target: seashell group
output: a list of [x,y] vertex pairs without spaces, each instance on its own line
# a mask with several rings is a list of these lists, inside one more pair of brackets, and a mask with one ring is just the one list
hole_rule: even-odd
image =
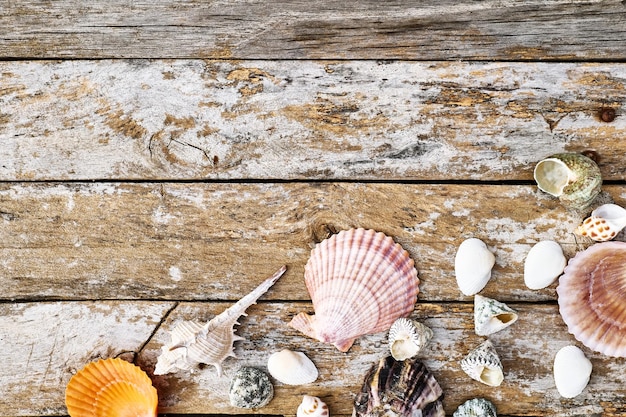
[[567,398],[573,398],[580,394],[588,384],[592,370],[592,364],[578,347],[574,346],[565,346],[558,351],[554,360],[554,377],[556,388],[561,396]]
[[487,399],[481,398],[475,398],[466,401],[458,407],[456,411],[453,413],[453,417],[497,417],[496,409],[493,403]]
[[526,257],[524,267],[524,281],[527,287],[534,290],[545,288],[550,285],[560,276],[564,269],[567,262],[561,247],[557,242],[548,240],[539,242],[532,247]]
[[518,318],[517,312],[509,307],[505,304],[496,300],[476,294],[474,302],[474,315],[475,331],[477,335],[486,336],[499,331],[513,324]]
[[595,241],[601,242],[610,240],[616,237],[619,232],[626,227],[626,209],[616,204],[604,204],[595,209],[591,214],[575,231],[576,234],[588,237]]
[[444,417],[445,413],[442,406],[443,391],[436,380],[423,363],[415,359],[410,359],[403,361],[397,361],[390,356],[381,360],[368,371],[363,385],[354,402],[353,417],[411,417],[415,416],[432,417]]
[[455,273],[457,284],[462,293],[468,296],[473,295],[479,292],[485,287],[491,276],[491,271],[495,263],[495,256],[480,239],[474,238],[469,238],[462,242],[457,251],[455,258]]
[[103,416],[116,417],[157,416],[157,392],[147,374],[137,366],[121,359],[116,358],[95,361],[88,364],[71,378],[66,388],[65,399],[69,417],[98,417]]
[[246,296],[204,325],[195,322],[185,321],[181,322],[172,330],[170,343],[163,346],[154,371],[155,376],[182,370],[191,370],[200,363],[213,365],[220,377],[222,373],[221,363],[229,356],[234,357],[233,348],[233,342],[244,339],[235,334],[234,326],[238,324],[239,317],[245,315],[245,311],[277,281],[286,272],[286,266],[282,266],[274,275],[267,279]]
[[261,370],[253,367],[242,367],[236,372],[231,381],[229,392],[229,401],[232,406],[242,408],[259,408],[265,406],[272,400],[274,393],[273,386],[267,374]]
[[397,360],[404,360],[416,356],[423,347],[426,346],[433,336],[433,331],[423,324],[413,320],[405,318],[399,318],[394,322],[389,331],[388,340],[390,351],[393,358]]
[[579,153],[559,153],[542,160],[535,166],[534,177],[539,189],[553,196],[558,197],[561,203],[568,208],[582,210],[590,206],[601,190],[602,180],[600,169],[593,160]]
[[302,385],[314,382],[318,376],[318,371],[315,365],[304,353],[292,351],[287,349],[284,349],[269,356],[267,367],[270,374],[277,380],[288,385]]
[[293,318],[289,325],[308,336],[325,343],[330,343],[343,352],[348,351],[355,339],[363,335],[386,331],[397,318],[408,316],[413,310],[417,299],[419,279],[414,264],[407,251],[389,237],[380,232],[362,229],[351,229],[337,234],[321,242],[312,250],[310,258],[305,267],[305,282],[313,303],[315,315],[300,313]]
[[609,356],[626,357],[626,282],[626,242],[611,241],[593,244],[587,249],[576,254],[568,263],[557,287],[559,311],[570,332],[587,347]]
[[301,403],[298,407],[296,417],[329,417],[329,411],[327,406],[320,398],[313,396],[308,395],[304,395]]
[[471,378],[487,385],[496,387],[500,385],[504,378],[502,365],[494,346],[490,340],[487,340],[473,350],[464,358],[460,362],[462,368]]

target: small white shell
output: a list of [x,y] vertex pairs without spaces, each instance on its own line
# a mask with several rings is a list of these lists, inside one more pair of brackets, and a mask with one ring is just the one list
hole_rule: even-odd
[[605,204],[595,209],[591,214],[575,231],[576,234],[589,237],[595,241],[601,242],[613,239],[626,225],[626,209],[616,204]]
[[301,385],[314,382],[318,376],[318,370],[314,364],[304,353],[292,351],[287,349],[284,349],[269,356],[267,367],[270,374],[277,380],[288,385]]
[[499,386],[502,382],[504,378],[502,365],[494,346],[490,340],[487,340],[470,352],[460,363],[463,370],[473,379],[490,386]]
[[455,258],[455,272],[457,283],[461,292],[466,295],[474,295],[483,289],[491,277],[491,270],[495,262],[495,256],[480,239],[475,238],[471,238],[462,242],[457,251]]
[[477,335],[486,336],[499,331],[513,324],[518,318],[517,312],[509,307],[505,304],[496,300],[476,294],[474,304],[474,313],[475,331]]
[[567,398],[573,398],[580,394],[588,384],[592,370],[592,364],[578,347],[571,345],[562,348],[556,355],[554,361],[554,377],[556,388],[561,396]]
[[497,417],[496,409],[492,402],[486,399],[482,398],[474,398],[467,401],[460,405],[457,409],[453,414],[453,417]]
[[547,240],[539,242],[532,247],[527,255],[524,266],[524,281],[527,287],[534,290],[545,288],[550,285],[562,274],[567,262],[560,245],[554,241]]
[[297,409],[297,417],[329,417],[329,411],[327,405],[319,398],[314,396],[304,395],[302,402]]
[[390,329],[388,338],[391,355],[397,360],[400,361],[416,356],[423,347],[426,346],[433,336],[433,331],[422,323],[405,318],[400,318],[395,321]]

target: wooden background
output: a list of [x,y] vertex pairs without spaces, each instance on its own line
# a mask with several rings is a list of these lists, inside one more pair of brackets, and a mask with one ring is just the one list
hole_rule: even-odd
[[[313,245],[336,231],[352,227],[374,228],[393,236],[414,257],[422,284],[413,317],[434,329],[434,340],[420,355],[442,385],[448,415],[464,400],[478,396],[491,399],[502,416],[616,416],[626,413],[626,359],[607,357],[584,348],[594,367],[590,385],[575,399],[560,398],[552,380],[552,359],[560,347],[575,343],[557,311],[555,284],[541,291],[528,290],[522,281],[526,252],[539,240],[558,240],[568,258],[591,244],[572,233],[587,213],[571,212],[535,187],[531,171],[538,160],[558,151],[595,151],[605,181],[602,198],[626,206],[626,116],[626,4],[622,1],[356,1],[352,2],[248,1],[0,1],[0,364],[0,416],[64,416],[64,388],[72,374],[93,359],[122,355],[150,373],[172,327],[182,319],[207,320],[222,311],[285,263],[289,271],[243,318],[237,332],[248,340],[236,344],[237,359],[227,359],[221,380],[211,367],[152,378],[160,395],[160,413],[193,415],[234,414],[294,415],[303,394],[320,395],[334,415],[348,415],[367,368],[387,353],[385,333],[362,337],[346,355],[299,334],[285,325],[296,312],[313,310],[303,280],[303,269]],[[483,239],[497,256],[492,279],[481,294],[506,302],[521,313],[517,324],[491,337],[504,364],[505,382],[496,389],[473,381],[461,371],[458,361],[484,339],[473,334],[473,299],[462,295],[455,284],[453,261],[457,246],[468,236]],[[321,377],[313,384],[293,388],[277,383],[273,402],[259,410],[234,409],[228,402],[229,377],[243,364],[265,368],[268,355],[285,347],[306,352],[319,368]],[[606,123],[599,115],[602,108],[614,108],[617,118]]]

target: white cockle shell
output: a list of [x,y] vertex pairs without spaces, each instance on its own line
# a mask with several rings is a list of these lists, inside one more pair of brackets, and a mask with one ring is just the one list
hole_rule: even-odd
[[575,231],[576,234],[588,237],[595,241],[601,242],[610,240],[616,237],[619,232],[626,227],[626,209],[616,204],[604,204],[595,209],[591,214]]
[[308,395],[304,395],[301,403],[298,407],[296,417],[329,417],[329,411],[327,406],[320,398],[313,396]]
[[318,376],[318,371],[314,363],[302,352],[293,351],[288,349],[284,349],[269,356],[267,366],[269,374],[280,382],[289,385],[302,385],[314,382]]
[[518,318],[517,312],[506,305],[506,304],[496,300],[476,294],[474,301],[474,315],[475,331],[477,335],[486,336],[499,331],[513,324]]
[[504,378],[502,365],[494,346],[490,340],[487,340],[473,350],[464,358],[460,362],[462,369],[473,379],[490,386],[499,386],[502,382]]
[[527,287],[534,290],[545,288],[550,285],[562,274],[567,262],[561,247],[557,242],[549,240],[539,242],[532,247],[526,257],[524,267],[524,281]]
[[556,388],[561,396],[567,398],[574,398],[582,392],[589,382],[592,370],[592,365],[588,358],[584,355],[583,351],[575,346],[572,345],[561,348],[554,358],[554,377]]
[[325,343],[330,343],[343,352],[348,351],[357,337],[388,330],[396,318],[408,316],[413,310],[417,299],[419,279],[413,261],[405,250],[390,237],[380,232],[363,229],[351,229],[339,233],[321,242],[311,251],[311,255],[305,267],[305,283],[312,300],[315,316],[303,312],[293,317],[289,325],[310,337]]
[[238,324],[239,317],[245,314],[246,309],[256,302],[286,271],[286,266],[282,266],[272,277],[267,279],[250,293],[204,325],[190,321],[183,321],[178,323],[171,332],[171,342],[163,346],[154,371],[155,376],[174,372],[178,370],[191,370],[200,363],[212,365],[216,368],[219,377],[222,373],[221,363],[229,356],[235,357],[233,350],[233,342],[244,339],[235,334],[234,326]]
[[491,271],[495,263],[495,256],[487,247],[485,243],[479,239],[475,238],[469,238],[462,242],[457,251],[455,258],[455,275],[458,286],[462,293],[468,296],[473,295],[479,292],[485,287],[491,276]]
[[394,322],[389,331],[388,340],[390,351],[394,359],[399,360],[404,360],[416,356],[423,347],[426,346],[433,336],[433,331],[422,323],[406,318],[399,318]]
[[452,417],[497,417],[496,408],[492,402],[484,398],[475,398],[466,401],[457,408]]

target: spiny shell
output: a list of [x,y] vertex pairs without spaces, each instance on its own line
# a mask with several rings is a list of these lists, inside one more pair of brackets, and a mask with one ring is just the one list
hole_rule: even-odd
[[88,364],[71,378],[66,388],[65,400],[69,415],[73,417],[99,417],[103,416],[114,417],[145,417],[157,415],[157,392],[147,374],[138,367],[121,359],[110,359],[100,360]]
[[390,356],[380,360],[380,361],[370,369],[366,376],[361,390],[355,399],[352,417],[444,417],[445,413],[442,405],[443,391],[434,377],[427,369],[424,364],[416,359],[408,359],[404,361],[397,361]]
[[581,210],[590,206],[601,190],[602,180],[601,173],[596,163],[591,159],[581,154],[575,153],[560,153],[551,156],[539,162],[534,168],[534,177],[539,189],[558,198],[565,207]]
[[453,417],[497,417],[496,409],[492,402],[486,399],[482,398],[474,398],[467,401],[460,405],[457,409],[453,414]]
[[293,318],[289,325],[308,336],[325,343],[330,343],[343,352],[348,351],[355,339],[363,335],[386,331],[397,318],[407,316],[413,311],[419,290],[418,286],[419,282],[414,264],[408,253],[390,237],[374,230],[352,229],[347,231],[343,231],[323,241],[314,248],[305,267],[305,282],[313,303],[315,315],[300,313]]
[[267,374],[261,370],[251,367],[242,367],[236,372],[231,381],[229,392],[229,401],[232,406],[242,408],[259,408],[265,406],[272,400],[274,393],[273,386]]
[[502,302],[476,294],[474,304],[474,315],[475,331],[477,335],[486,336],[499,331],[509,326],[518,320],[518,315],[516,311],[512,309]]
[[416,356],[423,347],[426,346],[433,336],[433,331],[422,323],[405,318],[399,318],[394,322],[389,331],[388,340],[391,355],[397,360],[404,360]]
[[477,293],[483,289],[491,277],[491,270],[495,263],[495,256],[480,239],[474,238],[469,238],[462,242],[457,251],[455,258],[455,274],[457,283],[462,293],[469,296]]
[[499,386],[502,382],[504,378],[501,362],[495,348],[490,340],[487,340],[473,350],[464,358],[460,362],[462,369],[473,379],[490,386]]
[[580,394],[588,384],[592,370],[592,364],[578,347],[574,346],[565,346],[559,350],[554,359],[554,378],[556,387],[561,396],[567,398],[573,398]]
[[297,409],[297,417],[329,417],[329,411],[327,406],[320,398],[313,396],[308,395],[304,395],[301,403]]
[[527,287],[531,289],[542,289],[552,284],[562,273],[567,262],[561,247],[557,242],[547,240],[539,242],[532,247],[526,257],[524,267],[524,281]]
[[570,332],[587,347],[609,356],[626,357],[626,301],[626,242],[610,241],[596,244],[577,254],[570,260],[561,277],[557,288],[559,308],[560,313]]
[[315,365],[304,353],[292,351],[287,349],[284,349],[269,356],[267,367],[270,374],[277,380],[285,384],[292,385],[302,385],[314,382],[318,376],[318,371]]
[[234,326],[238,324],[239,317],[245,314],[246,309],[256,302],[286,271],[286,266],[282,266],[272,277],[267,279],[255,289],[232,306],[203,325],[194,322],[186,321],[181,322],[172,330],[170,343],[163,346],[154,371],[155,376],[182,370],[191,370],[200,363],[212,365],[216,368],[219,377],[222,373],[221,363],[229,356],[234,357],[233,345],[235,341],[244,339],[234,333]]
[[611,240],[616,237],[619,232],[626,226],[626,210],[620,206],[615,204],[605,204],[595,209],[588,218],[584,220],[582,224],[576,229],[575,233],[579,235],[588,237],[599,242]]

